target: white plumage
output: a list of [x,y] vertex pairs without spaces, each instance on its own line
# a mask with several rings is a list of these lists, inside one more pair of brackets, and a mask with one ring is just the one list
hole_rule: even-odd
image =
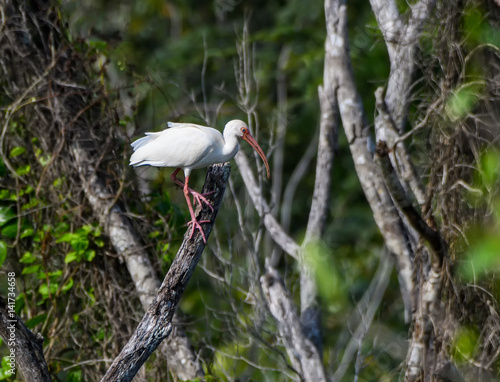
[[[216,163],[222,163],[234,158],[239,149],[239,138],[244,139],[257,151],[263,160],[266,167],[268,178],[270,173],[268,163],[262,150],[251,134],[246,123],[240,120],[232,120],[225,125],[223,136],[218,130],[205,126],[188,123],[180,123],[168,122],[168,128],[160,132],[146,133],[146,136],[135,141],[131,145],[134,151],[130,159],[130,165],[137,167],[145,165],[160,167],[171,167],[176,168],[171,177],[174,182],[183,188],[192,219],[189,223],[193,225],[191,233],[191,238],[195,228],[199,229],[205,242],[205,237],[200,225],[195,219],[193,209],[189,197],[189,192],[199,204],[203,202],[212,208],[204,196],[192,190],[188,186],[189,177],[193,169],[203,168]],[[185,183],[181,182],[176,176],[181,169],[185,172]]]

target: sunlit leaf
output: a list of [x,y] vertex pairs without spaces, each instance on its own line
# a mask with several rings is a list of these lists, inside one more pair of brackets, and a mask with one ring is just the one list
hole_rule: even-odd
[[24,153],[25,152],[25,148],[21,146],[17,146],[19,147],[14,147],[10,152],[10,157],[15,157]]
[[17,174],[21,176],[25,175],[29,173],[31,169],[31,166],[28,164],[26,164],[26,165],[18,167],[16,171]]
[[79,257],[76,252],[69,252],[65,257],[64,263],[70,263],[74,261],[79,261]]
[[21,263],[29,264],[34,262],[36,259],[31,252],[25,252],[19,261]]
[[23,267],[22,273],[23,275],[32,274],[38,272],[40,268],[40,265],[30,265],[32,266],[28,266],[24,268]]
[[452,121],[460,120],[470,115],[473,110],[476,106],[481,96],[482,86],[476,83],[464,85],[455,91],[450,98],[447,103],[445,109],[448,116]]
[[477,343],[478,337],[477,333],[473,330],[469,328],[461,328],[458,332],[453,345],[453,349],[455,354],[457,358],[464,361],[472,359]]
[[1,268],[6,259],[7,255],[7,246],[5,242],[4,241],[0,241],[0,268]]
[[74,282],[73,278],[71,278],[63,285],[62,290],[64,293],[68,291],[73,287],[74,283]]
[[12,210],[10,207],[0,207],[0,226],[4,224],[10,220],[16,217],[16,215]]

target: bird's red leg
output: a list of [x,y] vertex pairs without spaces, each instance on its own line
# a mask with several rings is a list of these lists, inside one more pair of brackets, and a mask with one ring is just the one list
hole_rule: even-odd
[[[209,202],[205,197],[215,192],[216,191],[208,192],[210,193],[201,194],[195,191],[190,188],[188,188],[189,194],[190,192],[193,197],[194,201],[199,203],[200,207],[202,207],[202,202],[203,202],[210,208],[212,212],[214,211],[212,206]],[[182,168],[177,168],[171,175],[170,177],[174,183],[175,183],[182,188],[184,188],[185,184],[176,177],[176,176],[181,169]],[[187,177],[186,179],[186,185],[187,183]]]
[[210,222],[209,220],[197,221],[195,217],[192,205],[189,196],[190,191],[188,186],[189,176],[185,178],[185,183],[183,186],[183,190],[188,206],[190,214],[192,219],[188,224],[192,224],[191,234],[190,235],[190,239],[191,239],[194,233],[195,229],[197,229],[201,232],[204,243],[206,243],[206,238],[203,230],[200,224],[201,223],[205,223]]

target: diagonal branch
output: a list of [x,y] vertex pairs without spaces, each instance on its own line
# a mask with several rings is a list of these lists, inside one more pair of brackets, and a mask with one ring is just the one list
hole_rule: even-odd
[[8,357],[10,369],[4,370],[3,371],[8,374],[11,369],[14,374],[17,365],[26,381],[35,382],[47,382],[52,381],[43,353],[43,337],[39,334],[36,335],[31,332],[13,310],[9,308],[4,299],[0,297],[0,336],[11,351]]
[[287,253],[295,259],[299,258],[300,247],[283,229],[274,216],[271,215],[270,208],[262,195],[261,189],[258,186],[249,165],[248,160],[244,153],[241,151],[236,155],[235,160],[240,170],[241,175],[246,186],[246,188],[259,215],[263,220],[264,224],[275,242]]
[[[162,341],[169,336],[172,331],[172,321],[174,312],[188,282],[195,269],[205,247],[200,231],[196,231],[192,239],[188,239],[191,231],[187,230],[182,244],[155,298],[127,344],[113,363],[101,381],[131,381],[142,365]],[[207,220],[211,223],[203,224],[205,236],[208,239],[221,203],[230,173],[230,165],[228,163],[215,165],[209,167],[202,193],[216,192],[207,197],[213,206],[213,211],[207,208],[203,209],[197,216],[197,220]]]
[[[100,218],[105,233],[109,238],[118,255],[123,259],[131,276],[145,312],[156,295],[161,283],[144,247],[130,221],[123,211],[116,196],[116,191],[110,191],[106,185],[106,180],[97,170],[94,165],[92,149],[92,138],[84,136],[86,129],[81,129],[82,139],[74,141],[72,147],[74,162],[81,180],[85,194],[91,205],[95,216]],[[173,333],[165,343],[163,351],[166,356],[170,373],[181,379],[193,379],[204,374],[201,364],[192,349],[189,340],[181,326],[174,326]],[[87,142],[88,148],[80,142]]]

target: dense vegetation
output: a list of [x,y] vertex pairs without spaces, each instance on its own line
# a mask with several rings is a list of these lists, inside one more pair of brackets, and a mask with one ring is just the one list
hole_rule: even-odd
[[[251,163],[264,198],[286,232],[300,245],[305,236],[315,182],[315,159],[321,115],[317,86],[322,85],[326,33],[323,1],[249,1],[218,0],[213,2],[141,0],[91,2],[62,2],[49,7],[61,34],[48,42],[71,53],[63,66],[19,60],[15,72],[3,35],[1,70],[0,252],[1,276],[0,295],[7,296],[6,273],[15,271],[17,286],[16,312],[31,330],[44,335],[44,354],[54,381],[98,381],[129,338],[144,311],[131,276],[103,228],[105,216],[95,215],[74,159],[73,140],[92,141],[96,173],[102,176],[141,240],[161,281],[182,242],[188,215],[182,193],[171,183],[169,169],[129,169],[130,142],[145,132],[166,129],[166,121],[194,122],[222,128],[229,119],[246,119],[271,162],[272,180],[267,182],[256,157]],[[463,374],[495,379],[499,372],[500,321],[498,302],[499,205],[498,186],[500,159],[498,152],[499,50],[498,7],[494,1],[438,1],[425,27],[414,55],[416,64],[404,127],[414,132],[404,140],[424,186],[426,203],[416,204],[424,220],[440,233],[448,248],[443,279],[443,308],[454,320],[443,323],[454,327],[453,336],[440,338],[439,352],[446,353]],[[269,311],[259,283],[271,258],[293,300],[300,306],[300,265],[277,246],[254,208],[235,163],[225,201],[200,264],[180,302],[178,318],[202,364],[207,380],[291,380],[301,374],[292,368],[278,326]],[[330,201],[323,235],[306,250],[316,280],[321,314],[323,363],[328,376],[337,372],[364,311],[360,305],[382,297],[345,371],[340,380],[392,381],[403,379],[412,327],[401,296],[399,275],[390,258],[358,178],[347,136],[339,129],[335,150]],[[386,44],[368,1],[348,1],[350,55],[357,89],[361,95],[371,136],[377,113],[375,89],[386,84],[390,69]],[[170,376],[163,353],[150,358],[136,380],[169,380]],[[18,86],[40,64],[47,73],[58,68],[42,92]],[[414,262],[423,269],[429,267],[425,242],[417,240]],[[67,96],[78,93],[80,105],[59,106],[59,91]],[[199,170],[193,173],[193,188],[200,189],[205,171]],[[395,1],[400,12],[406,15],[411,7],[404,1]],[[16,380],[8,375],[4,357],[0,379]],[[36,45],[49,53],[42,31]],[[38,128],[47,120],[55,120],[53,129]],[[62,116],[58,125],[59,111],[73,110],[72,117]],[[77,123],[79,116],[86,115],[87,125]],[[0,1],[3,10],[8,16],[7,0]],[[2,345],[0,356],[9,350]]]

